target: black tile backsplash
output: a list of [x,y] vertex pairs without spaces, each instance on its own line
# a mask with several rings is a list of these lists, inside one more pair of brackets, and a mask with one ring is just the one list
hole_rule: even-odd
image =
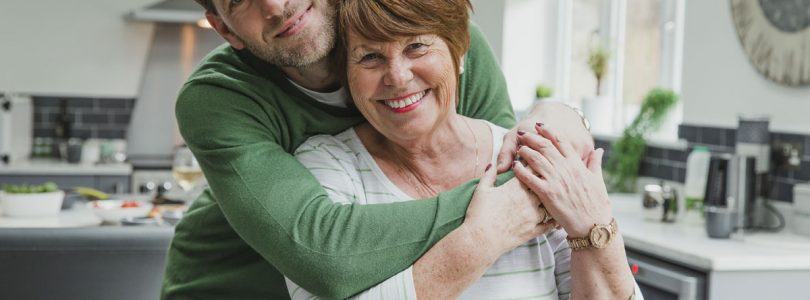
[[71,123],[70,138],[83,138],[122,139],[126,138],[126,132],[130,121],[135,99],[105,98],[52,97],[34,97],[34,137],[55,137],[56,121],[60,113],[62,103],[66,103],[66,111]]
[[[657,178],[679,182],[685,182],[686,164],[688,154],[694,146],[706,146],[713,153],[734,153],[736,141],[736,129],[700,126],[684,124],[679,126],[678,134],[679,138],[687,140],[689,146],[687,150],[677,149],[671,149],[653,146],[648,146],[645,152],[640,171],[641,176]],[[770,137],[771,143],[789,143],[798,145],[802,147],[801,164],[798,169],[784,169],[771,165],[770,179],[771,186],[767,192],[770,199],[792,202],[792,190],[794,184],[810,181],[810,135],[804,135],[791,133],[771,132]],[[596,139],[596,145],[606,150],[606,162],[611,152],[610,141]]]

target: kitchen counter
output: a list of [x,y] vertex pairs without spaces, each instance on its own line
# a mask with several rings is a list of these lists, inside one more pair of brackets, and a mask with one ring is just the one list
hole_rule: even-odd
[[31,160],[17,162],[7,165],[0,165],[0,175],[37,175],[60,176],[76,176],[80,175],[101,176],[127,176],[131,175],[133,169],[131,164],[127,163],[107,164],[74,164],[52,160]]
[[664,223],[644,220],[642,215],[641,196],[637,194],[612,194],[612,198],[614,214],[627,247],[700,270],[709,271],[771,271],[810,270],[810,238],[793,234],[787,228],[778,233],[745,233],[742,238],[733,236],[729,239],[709,239],[702,224],[690,224],[680,221],[673,223]]

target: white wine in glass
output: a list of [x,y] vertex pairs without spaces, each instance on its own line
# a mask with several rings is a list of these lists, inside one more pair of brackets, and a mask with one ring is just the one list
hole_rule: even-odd
[[179,186],[186,192],[191,191],[203,178],[203,173],[197,161],[194,157],[189,148],[185,146],[181,146],[176,150],[173,165],[172,173]]

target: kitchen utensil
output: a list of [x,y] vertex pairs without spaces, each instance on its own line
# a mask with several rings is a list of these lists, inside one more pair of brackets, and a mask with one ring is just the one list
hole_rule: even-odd
[[2,206],[3,214],[9,217],[49,217],[58,215],[61,210],[64,197],[64,191],[59,191],[44,193],[7,193],[4,191],[0,191],[0,206]]
[[679,206],[678,197],[676,191],[670,186],[662,182],[659,184],[649,184],[644,186],[644,190],[642,202],[644,219],[652,221],[671,222],[676,222]]
[[119,223],[123,219],[129,217],[145,217],[151,211],[153,206],[151,203],[132,200],[97,200],[88,202],[87,205],[95,214],[106,222],[115,223]]
[[734,210],[724,207],[712,206],[708,206],[705,208],[706,218],[706,231],[708,236],[712,238],[719,238],[724,239],[729,238],[731,234],[735,229],[735,225],[737,216]]

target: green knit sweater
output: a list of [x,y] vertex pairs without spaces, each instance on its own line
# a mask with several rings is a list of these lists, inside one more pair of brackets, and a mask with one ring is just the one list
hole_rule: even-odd
[[[279,69],[260,60],[246,51],[237,51],[226,44],[216,49],[204,59],[181,90],[176,105],[176,115],[182,135],[200,163],[210,186],[194,203],[178,226],[169,250],[162,299],[287,299],[288,295],[281,272],[310,292],[328,298],[346,298],[370,287],[407,268],[440,239],[461,224],[474,189],[474,181],[430,199],[380,205],[341,205],[333,203],[317,181],[290,153],[309,137],[316,134],[336,134],[365,120],[356,110],[329,106],[315,101],[291,85]],[[465,58],[465,71],[461,78],[459,114],[489,120],[508,129],[514,125],[514,115],[507,95],[505,81],[492,53],[479,29],[471,25],[471,46]]]

